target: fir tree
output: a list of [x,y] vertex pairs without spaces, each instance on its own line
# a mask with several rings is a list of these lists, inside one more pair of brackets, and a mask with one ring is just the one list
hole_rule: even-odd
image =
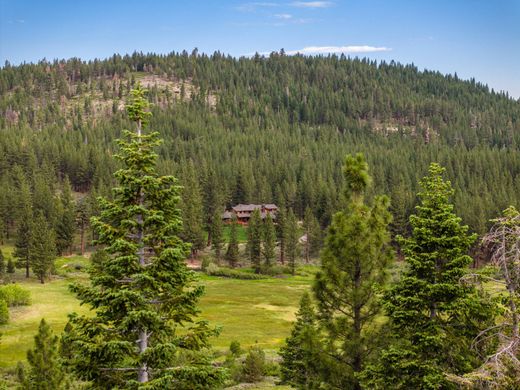
[[80,238],[80,252],[82,256],[85,251],[86,239],[85,237],[87,229],[89,225],[89,219],[91,215],[88,199],[84,197],[77,202],[76,207],[76,224],[79,230]]
[[219,212],[216,212],[212,219],[211,227],[210,227],[212,239],[211,242],[212,248],[215,254],[215,258],[219,264],[222,257],[223,241],[223,223],[222,218]]
[[284,234],[285,246],[287,261],[293,275],[295,275],[296,265],[297,260],[299,257],[299,246],[298,227],[298,223],[295,215],[292,209],[289,209],[285,223],[285,230]]
[[16,264],[18,268],[25,268],[27,278],[29,278],[31,261],[30,250],[31,232],[33,215],[32,208],[32,203],[30,189],[28,184],[23,177],[19,185],[18,222],[16,234],[15,248],[13,254],[13,256],[18,260]]
[[474,287],[460,281],[472,260],[466,253],[477,236],[468,232],[468,226],[462,225],[459,217],[455,215],[450,199],[454,192],[449,181],[443,181],[444,168],[433,162],[429,168],[429,173],[421,182],[420,203],[416,208],[416,214],[410,216],[411,238],[399,238],[408,267],[404,276],[385,296],[386,311],[391,320],[392,331],[396,338],[395,342],[381,353],[380,360],[363,374],[363,383],[369,388],[387,388],[404,389],[415,388],[442,389],[457,388],[447,380],[447,373],[460,374],[468,371],[478,363],[475,352],[471,350],[471,343],[483,327],[491,323],[493,316],[493,307],[482,297],[477,296]]
[[29,366],[27,371],[20,365],[18,369],[18,378],[23,389],[34,390],[54,390],[63,388],[64,376],[63,371],[59,364],[58,345],[58,337],[53,335],[51,327],[42,319],[39,325],[38,332],[35,337],[35,347],[27,352],[27,359]]
[[280,249],[280,262],[283,266],[285,264],[286,244],[286,217],[287,219],[286,210],[281,206],[277,212],[277,217],[276,232],[279,245]]
[[384,196],[375,197],[372,207],[367,205],[364,198],[371,179],[368,173],[368,167],[363,156],[359,154],[355,156],[347,156],[344,168],[346,205],[344,210],[336,213],[329,228],[321,255],[321,270],[317,273],[313,289],[317,304],[317,313],[324,336],[324,351],[333,358],[328,363],[330,372],[324,379],[330,386],[339,388],[360,389],[356,375],[362,371],[377,343],[379,328],[376,320],[381,311],[381,307],[377,294],[376,287],[384,284],[386,277],[386,269],[393,256],[389,243],[390,238],[388,227],[391,220],[388,197]]
[[71,315],[70,320],[73,327],[68,340],[74,353],[69,363],[80,378],[90,381],[96,388],[133,387],[146,383],[149,388],[166,388],[189,389],[195,382],[199,388],[216,388],[222,379],[221,371],[212,367],[200,351],[209,346],[208,338],[215,333],[206,322],[196,320],[198,299],[203,293],[203,287],[196,284],[196,275],[187,269],[185,259],[191,249],[177,236],[182,230],[182,223],[177,205],[179,189],[173,176],[158,176],[155,167],[156,155],[153,150],[159,143],[157,132],[143,134],[142,130],[148,122],[148,103],[144,97],[145,91],[139,86],[132,92],[133,100],[127,108],[130,118],[137,126],[137,133],[124,131],[128,141],[118,141],[121,149],[119,157],[124,166],[115,174],[119,184],[113,191],[113,201],[100,198],[101,215],[92,219],[92,223],[99,236],[97,243],[105,245],[108,257],[92,269],[90,286],[74,285],[73,290],[81,301],[93,309],[93,315],[85,316]]
[[303,225],[306,237],[305,245],[304,248],[305,260],[308,264],[311,258],[318,255],[321,244],[321,231],[319,223],[309,207],[307,207],[305,211]]
[[30,246],[29,250],[31,258],[31,269],[43,285],[45,277],[49,275],[53,267],[56,255],[55,236],[54,232],[47,223],[42,211],[38,211],[31,232]]
[[267,270],[272,267],[273,263],[275,259],[276,239],[276,234],[275,229],[271,215],[267,213],[265,221],[263,228],[263,248],[262,253],[264,260],[264,268]]
[[182,175],[183,179],[182,198],[182,206],[183,225],[182,238],[187,242],[191,244],[191,253],[194,257],[198,251],[204,248],[205,241],[204,238],[202,208],[202,199],[201,192],[194,166],[191,160],[183,171]]
[[6,271],[6,263],[5,258],[2,252],[1,247],[0,249],[0,276],[3,276]]
[[72,198],[70,183],[67,176],[64,181],[61,195],[60,195],[58,211],[58,220],[56,226],[56,246],[58,254],[62,254],[67,250],[71,251],[75,230],[75,210]]
[[248,237],[247,246],[247,251],[249,259],[256,273],[261,273],[261,263],[262,229],[262,222],[260,212],[257,208],[253,212],[249,220],[247,232]]
[[319,387],[321,369],[319,363],[321,360],[319,356],[321,348],[316,323],[316,318],[309,293],[305,292],[302,296],[298,312],[296,314],[296,320],[291,331],[291,335],[285,340],[285,344],[280,350],[279,354],[282,359],[280,366],[280,371],[282,382],[301,389],[314,389]]
[[239,258],[239,254],[238,231],[238,224],[237,219],[235,215],[233,216],[230,228],[230,233],[229,240],[225,257],[231,267],[233,268],[237,265]]

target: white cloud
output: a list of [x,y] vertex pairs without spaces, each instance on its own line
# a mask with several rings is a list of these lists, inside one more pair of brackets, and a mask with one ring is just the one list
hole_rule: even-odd
[[315,54],[350,54],[363,53],[380,52],[391,51],[391,48],[383,47],[377,47],[364,45],[362,46],[311,46],[298,50],[294,50],[286,51],[286,54],[290,55],[299,54],[306,54],[310,55]]
[[270,2],[251,2],[249,3],[245,3],[235,8],[238,10],[244,12],[252,12],[256,10],[258,8],[269,8],[278,7],[279,5],[278,3]]
[[327,8],[332,6],[334,2],[328,1],[295,1],[290,4],[295,7],[306,8]]
[[274,16],[275,18],[280,19],[287,20],[292,19],[293,16],[290,14],[275,14]]

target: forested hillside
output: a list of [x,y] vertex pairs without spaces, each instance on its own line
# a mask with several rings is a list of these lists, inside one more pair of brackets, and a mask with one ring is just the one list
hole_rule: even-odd
[[[456,76],[418,70],[415,66],[331,56],[321,57],[288,56],[281,52],[266,57],[234,58],[217,53],[209,56],[194,51],[190,54],[185,52],[162,55],[136,53],[87,62],[77,59],[13,66],[6,64],[0,71],[0,223],[3,237],[12,237],[23,218],[23,203],[31,199],[35,210],[42,210],[50,223],[57,223],[65,206],[56,199],[68,177],[73,190],[82,194],[108,194],[116,167],[114,160],[114,139],[120,137],[121,129],[130,126],[123,109],[129,90],[138,82],[149,88],[154,113],[150,125],[165,141],[160,148],[159,168],[162,173],[172,173],[190,185],[191,194],[183,202],[200,202],[204,211],[202,215],[184,217],[204,220],[207,228],[215,211],[239,202],[273,203],[293,209],[301,220],[308,206],[323,226],[328,225],[341,197],[342,165],[346,153],[363,152],[367,158],[375,184],[368,194],[385,193],[391,196],[394,233],[407,230],[407,218],[416,202],[417,184],[433,160],[444,166],[455,190],[455,210],[476,233],[484,233],[489,226],[487,221],[509,205],[520,205],[520,103],[473,80],[463,81]],[[91,196],[83,198],[85,214],[96,213],[88,204]]]

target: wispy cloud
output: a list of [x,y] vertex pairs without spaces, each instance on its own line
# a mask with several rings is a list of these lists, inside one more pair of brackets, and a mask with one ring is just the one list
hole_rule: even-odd
[[290,14],[282,13],[284,14],[277,14],[273,15],[275,18],[284,20],[288,20],[293,18],[294,17]]
[[326,8],[330,7],[334,5],[334,3],[330,1],[295,1],[289,4],[294,7],[307,8]]
[[272,8],[277,7],[280,5],[278,3],[272,2],[248,2],[250,3],[245,3],[238,6],[235,8],[239,11],[246,12],[252,12],[258,9],[259,8]]
[[306,54],[310,55],[315,54],[354,54],[361,53],[382,52],[391,51],[391,48],[370,46],[366,45],[360,46],[311,46],[303,48],[304,49],[286,51],[286,54],[292,55],[297,54]]

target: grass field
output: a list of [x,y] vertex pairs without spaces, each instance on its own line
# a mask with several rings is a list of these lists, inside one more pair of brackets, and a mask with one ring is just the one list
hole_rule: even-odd
[[[214,339],[212,343],[218,351],[227,349],[231,341],[236,340],[245,348],[256,343],[261,347],[272,352],[280,347],[289,333],[301,294],[310,287],[313,268],[306,268],[305,276],[282,278],[271,278],[260,280],[241,280],[212,277],[201,275],[200,281],[206,288],[206,293],[200,302],[201,318],[209,320],[212,325],[221,327],[222,331],[219,337]],[[76,256],[57,259],[56,268],[60,276],[42,285],[34,278],[27,280],[22,277],[22,270],[18,270],[14,278],[18,283],[31,291],[32,305],[10,309],[10,322],[6,325],[0,326],[0,331],[3,335],[0,344],[0,367],[14,367],[17,362],[26,358],[26,351],[33,346],[33,339],[41,318],[45,318],[57,334],[61,333],[67,321],[67,314],[72,312],[87,313],[88,309],[80,306],[78,301],[68,290],[69,283],[86,278],[86,274],[75,270],[76,265],[85,265],[89,260]]]

